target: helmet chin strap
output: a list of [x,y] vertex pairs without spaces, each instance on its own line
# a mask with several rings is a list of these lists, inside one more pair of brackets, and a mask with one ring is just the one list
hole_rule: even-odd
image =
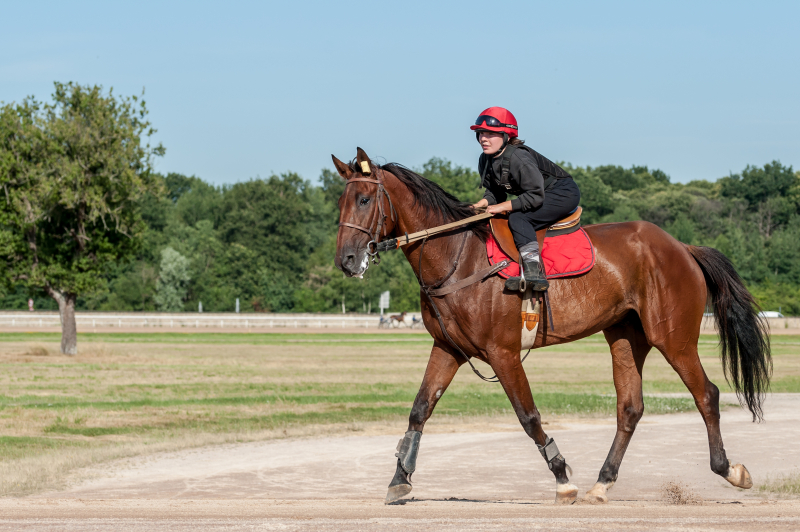
[[[510,140],[510,138],[508,134],[504,132],[503,137],[504,141],[502,145],[495,153],[491,154],[486,154],[489,156],[495,157],[501,154],[508,144]],[[480,130],[476,131],[476,139],[480,140],[479,139],[480,131]]]
[[503,143],[501,147],[498,151],[497,154],[503,153],[502,152],[508,144],[510,140],[510,138],[508,134],[507,133],[503,133],[504,142]]

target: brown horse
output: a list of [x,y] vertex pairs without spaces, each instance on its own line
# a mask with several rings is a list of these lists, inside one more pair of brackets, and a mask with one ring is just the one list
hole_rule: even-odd
[[[617,432],[596,484],[585,496],[591,502],[607,502],[607,491],[617,479],[619,467],[637,424],[643,414],[642,367],[652,346],[659,350],[689,389],[706,425],[709,439],[711,469],[735,486],[749,489],[753,484],[745,466],[728,462],[720,431],[719,390],[705,375],[697,350],[700,326],[709,293],[720,334],[722,364],[738,395],[757,420],[762,416],[761,403],[771,375],[771,358],[765,326],[757,315],[757,306],[726,257],[712,248],[684,245],[653,224],[643,222],[592,225],[585,228],[596,248],[596,264],[590,272],[576,277],[552,280],[549,293],[555,330],[548,331],[544,342],[541,327],[533,348],[571,342],[602,331],[610,347],[617,398]],[[556,502],[574,502],[579,490],[568,481],[566,461],[543,429],[520,358],[521,336],[521,296],[504,290],[503,280],[495,276],[435,299],[448,335],[442,332],[430,300],[423,292],[421,306],[424,323],[434,340],[427,369],[410,413],[408,431],[398,446],[396,473],[389,486],[387,504],[411,492],[410,475],[414,471],[421,433],[436,404],[465,360],[447,337],[464,353],[489,364],[503,387],[524,430],[534,440],[556,479]],[[475,215],[470,206],[443,191],[440,187],[398,164],[375,165],[359,147],[357,158],[347,165],[333,157],[334,165],[347,184],[339,201],[340,222],[335,263],[347,276],[363,276],[374,248],[372,242],[411,233]],[[418,242],[402,248],[418,278],[430,287],[445,279],[446,287],[487,267],[486,225],[479,224],[429,238],[424,247]]]
[[403,311],[402,313],[389,316],[390,322],[393,327],[398,327],[402,324],[407,326],[405,319],[407,312]]

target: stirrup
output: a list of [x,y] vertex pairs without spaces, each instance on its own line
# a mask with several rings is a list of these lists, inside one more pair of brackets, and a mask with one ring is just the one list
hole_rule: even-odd
[[525,266],[524,272],[525,280],[532,289],[534,291],[542,292],[547,291],[549,287],[549,283],[544,275],[542,266],[539,261],[526,261],[522,264]]

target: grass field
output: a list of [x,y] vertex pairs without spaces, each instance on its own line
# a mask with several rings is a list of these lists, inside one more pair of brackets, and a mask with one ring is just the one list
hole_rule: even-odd
[[800,496],[800,471],[795,471],[780,477],[774,478],[768,478],[766,482],[757,486],[758,491],[764,493],[790,497],[795,497]]
[[[0,333],[0,495],[22,494],[55,485],[72,469],[118,457],[213,443],[364,430],[371,423],[389,422],[402,428],[424,372],[431,342],[427,335],[257,334],[175,333],[79,335],[80,354],[72,358],[57,354],[59,334]],[[608,347],[600,334],[572,344],[533,351],[525,363],[535,399],[545,421],[564,416],[612,416],[616,408]],[[503,417],[514,423],[510,406],[499,384],[484,384],[463,367],[427,426],[433,428],[452,419]],[[800,337],[783,336],[772,339],[775,371],[773,391],[800,392]],[[684,392],[685,388],[660,354],[654,351],[645,365],[645,393]],[[718,357],[715,337],[701,339],[701,354],[707,373],[726,392]],[[646,413],[667,413],[694,410],[693,401],[683,398],[647,397]]]

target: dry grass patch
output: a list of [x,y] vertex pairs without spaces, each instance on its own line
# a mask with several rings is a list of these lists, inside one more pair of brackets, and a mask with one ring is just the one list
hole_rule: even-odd
[[50,354],[49,350],[45,346],[38,344],[30,345],[26,351],[22,353],[22,356],[27,357],[32,356],[36,357],[43,356],[49,356]]
[[764,483],[757,486],[757,491],[767,494],[790,497],[795,497],[800,496],[800,471],[796,471],[774,478],[768,478]]

